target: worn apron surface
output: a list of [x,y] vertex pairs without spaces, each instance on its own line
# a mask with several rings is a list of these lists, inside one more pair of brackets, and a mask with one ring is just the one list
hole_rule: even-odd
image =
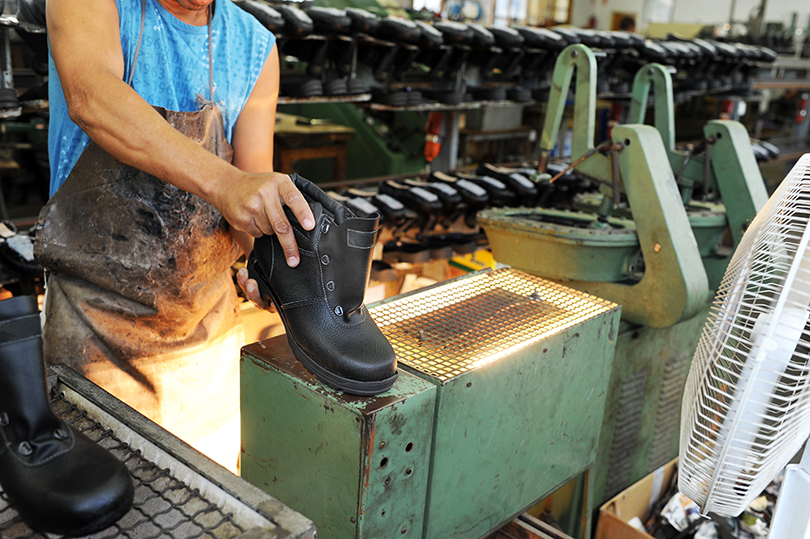
[[[235,289],[229,269],[240,253],[221,214],[202,199],[141,171],[120,163],[93,142],[86,148],[68,178],[43,209],[38,219],[35,258],[47,271],[44,336],[46,362],[66,364],[226,467],[234,469],[239,445],[238,359],[243,340]],[[214,104],[207,104],[198,112],[175,112],[158,109],[170,124],[208,150],[231,162],[232,151],[224,132],[221,112]]]

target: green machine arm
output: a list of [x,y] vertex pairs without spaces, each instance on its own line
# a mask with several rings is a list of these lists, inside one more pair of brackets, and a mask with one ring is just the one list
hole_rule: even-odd
[[627,124],[644,124],[645,114],[647,108],[650,88],[655,89],[654,125],[661,136],[664,146],[668,153],[675,150],[674,108],[668,105],[674,103],[672,79],[666,67],[656,63],[651,63],[639,70],[634,79],[632,90],[632,100],[627,120]]
[[641,68],[634,78],[631,104],[626,123],[633,124],[644,124],[650,89],[654,88],[654,125],[662,138],[672,170],[678,173],[684,205],[689,202],[695,184],[707,181],[711,186],[716,186],[716,179],[710,168],[706,168],[703,158],[690,156],[675,149],[674,100],[672,78],[667,68],[661,64],[651,63]]
[[[684,204],[689,204],[694,185],[705,181],[717,190],[722,200],[734,247],[738,245],[747,226],[767,201],[768,195],[752,150],[747,131],[743,125],[738,122],[726,120],[711,120],[704,127],[704,139],[711,148],[710,157],[688,155],[675,149],[674,107],[672,79],[668,69],[660,64],[652,63],[640,69],[635,76],[633,87],[633,96],[628,118],[629,123],[643,124],[651,86],[655,91],[654,124],[662,138],[672,170],[678,174],[678,179]],[[729,260],[729,256],[708,256],[704,261],[713,288],[719,285]]]
[[[540,140],[540,169],[544,170],[547,159],[557,140],[573,75],[576,69],[576,88],[573,118],[574,130],[572,144],[572,163],[594,149],[597,76],[596,58],[589,47],[579,44],[573,44],[565,48],[558,57],[554,68],[552,86],[547,106],[547,111]],[[610,162],[606,155],[597,153],[576,166],[577,170],[600,181],[610,184]]]
[[614,127],[612,134],[613,142],[624,146],[620,154],[620,168],[629,204],[633,209],[641,248],[644,255],[645,271],[641,280],[634,285],[606,282],[572,282],[571,286],[621,304],[623,316],[628,321],[656,328],[668,327],[695,315],[709,299],[708,281],[688,218],[679,198],[658,132],[653,127],[635,125]]
[[747,226],[768,200],[768,194],[752,149],[748,133],[744,126],[738,122],[727,120],[711,120],[704,127],[704,135],[713,145],[711,166],[717,180],[717,186],[726,209],[730,230],[735,246],[739,243]]

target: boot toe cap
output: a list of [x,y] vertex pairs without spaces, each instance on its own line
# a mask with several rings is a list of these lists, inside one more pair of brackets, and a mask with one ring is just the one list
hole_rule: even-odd
[[68,451],[42,465],[31,467],[21,467],[15,474],[4,477],[3,486],[23,520],[37,531],[77,536],[91,534],[109,527],[129,510],[134,496],[134,487],[131,476],[125,465],[104,449],[74,430],[74,446]]
[[313,361],[328,371],[346,379],[362,382],[375,382],[389,379],[397,374],[397,361],[393,348],[365,309],[360,313],[352,314],[350,322],[337,323],[325,303],[318,310],[319,316],[313,316],[313,309],[305,310],[292,309],[286,312],[288,319],[294,350],[296,346]]

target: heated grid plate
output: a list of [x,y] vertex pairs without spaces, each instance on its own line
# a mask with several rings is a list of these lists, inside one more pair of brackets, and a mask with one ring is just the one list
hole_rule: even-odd
[[[280,536],[304,539],[315,539],[315,529],[311,522],[251,485],[226,471],[152,423],[139,416],[73,372],[58,366],[53,368],[61,382],[68,382],[58,386],[59,393],[53,392],[52,408],[65,420],[124,462],[131,473],[136,488],[133,508],[113,526],[89,537],[106,539],[115,537],[144,539],[171,538],[176,539],[211,538],[268,539]],[[57,536],[33,532],[20,518],[0,489],[0,538],[52,538]],[[108,412],[122,409],[127,416],[127,426]],[[137,423],[140,433],[129,427]],[[92,401],[84,397],[89,393],[93,394]],[[81,387],[80,393],[71,387]]]
[[497,360],[576,324],[617,307],[615,303],[515,270],[506,268],[464,277],[382,303],[369,309],[371,314],[396,351],[398,360],[409,367],[438,379],[443,382]]

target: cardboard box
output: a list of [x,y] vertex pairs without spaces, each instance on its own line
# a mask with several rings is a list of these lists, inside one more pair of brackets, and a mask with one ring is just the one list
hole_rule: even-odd
[[650,535],[635,528],[627,523],[636,516],[644,522],[647,517],[651,507],[659,501],[669,485],[676,468],[678,459],[676,458],[626,489],[600,507],[595,539],[654,539]]

